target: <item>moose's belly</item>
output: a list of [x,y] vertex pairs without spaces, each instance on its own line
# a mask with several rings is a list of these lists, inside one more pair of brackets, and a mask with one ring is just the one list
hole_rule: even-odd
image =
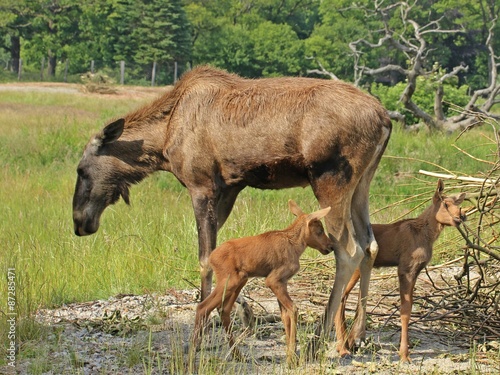
[[261,189],[280,189],[298,186],[307,186],[309,182],[305,168],[292,162],[289,160],[282,160],[264,164],[262,164],[244,172],[244,180],[249,186]]
[[284,159],[282,160],[277,160],[255,165],[249,165],[241,169],[237,172],[233,171],[228,175],[226,179],[229,183],[234,182],[248,186],[261,189],[278,189],[295,187],[300,186],[307,186],[309,182],[306,169],[301,163],[290,159]]

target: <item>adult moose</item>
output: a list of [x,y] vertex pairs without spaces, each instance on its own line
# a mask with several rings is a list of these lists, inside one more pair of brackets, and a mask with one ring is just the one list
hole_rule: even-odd
[[107,206],[116,202],[121,195],[128,204],[130,186],[156,171],[170,171],[187,188],[191,196],[198,232],[202,301],[211,293],[212,273],[208,263],[209,254],[216,246],[217,232],[225,222],[240,191],[247,186],[263,189],[275,189],[310,185],[322,208],[332,206],[324,221],[333,243],[336,260],[336,277],[323,322],[317,329],[317,334],[330,331],[346,285],[356,268],[361,267],[361,287],[367,290],[372,264],[378,249],[370,224],[368,200],[370,183],[389,139],[391,124],[385,110],[376,99],[343,82],[306,78],[274,78],[249,80],[203,65],[185,74],[171,90],[151,103],[109,124],[87,144],[77,170],[78,174],[73,201],[74,228],[77,235],[90,235],[98,230],[101,214]]

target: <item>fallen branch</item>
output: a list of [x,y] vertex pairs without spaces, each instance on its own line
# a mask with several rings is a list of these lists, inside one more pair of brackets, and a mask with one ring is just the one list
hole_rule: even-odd
[[495,181],[491,179],[487,178],[486,179],[482,178],[466,176],[462,176],[456,175],[431,172],[423,170],[419,170],[419,173],[425,175],[443,179],[454,180],[464,181],[471,182],[475,182],[483,184],[495,185],[496,186],[500,184],[498,180]]

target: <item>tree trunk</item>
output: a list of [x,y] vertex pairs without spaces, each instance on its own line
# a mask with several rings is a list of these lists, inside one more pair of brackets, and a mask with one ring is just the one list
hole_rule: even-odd
[[10,52],[11,56],[12,64],[12,71],[18,74],[19,70],[20,51],[21,51],[20,41],[20,37],[18,36],[11,36],[10,40],[11,42]]
[[49,50],[48,53],[48,67],[47,65],[48,72],[48,76],[50,77],[54,77],[56,72],[56,68],[57,60],[55,56],[53,54],[51,50]]

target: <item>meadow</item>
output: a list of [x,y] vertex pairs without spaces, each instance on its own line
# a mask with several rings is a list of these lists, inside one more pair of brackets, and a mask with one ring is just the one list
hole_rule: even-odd
[[[81,93],[0,91],[0,204],[2,208],[0,236],[0,315],[0,337],[5,337],[8,329],[5,317],[8,311],[8,270],[15,270],[15,310],[19,320],[28,319],[39,308],[50,308],[73,302],[107,298],[120,293],[138,294],[155,291],[161,293],[170,288],[184,289],[199,285],[196,227],[188,193],[170,173],[157,173],[132,188],[130,207],[122,201],[104,211],[99,232],[91,236],[80,238],[73,234],[72,211],[71,207],[77,165],[86,142],[110,120],[131,110],[152,99],[161,89],[141,95],[95,95]],[[418,174],[419,169],[439,172],[478,175],[487,168],[479,159],[493,160],[494,148],[491,144],[492,129],[485,127],[474,129],[461,136],[426,132],[406,133],[395,123],[393,134],[371,187],[371,208],[373,222],[390,222],[408,214],[417,215],[428,202],[436,185],[436,179]],[[219,241],[285,227],[293,219],[286,206],[289,198],[296,200],[304,210],[314,210],[318,205],[309,187],[276,191],[243,190],[232,214],[220,233]],[[460,241],[456,231],[446,231],[435,247],[434,264],[461,256]],[[19,341],[29,340],[34,330],[19,330]],[[314,259],[318,253],[308,250],[305,258]],[[453,145],[473,154],[477,159],[466,156]],[[453,188],[449,193],[460,192]]]

